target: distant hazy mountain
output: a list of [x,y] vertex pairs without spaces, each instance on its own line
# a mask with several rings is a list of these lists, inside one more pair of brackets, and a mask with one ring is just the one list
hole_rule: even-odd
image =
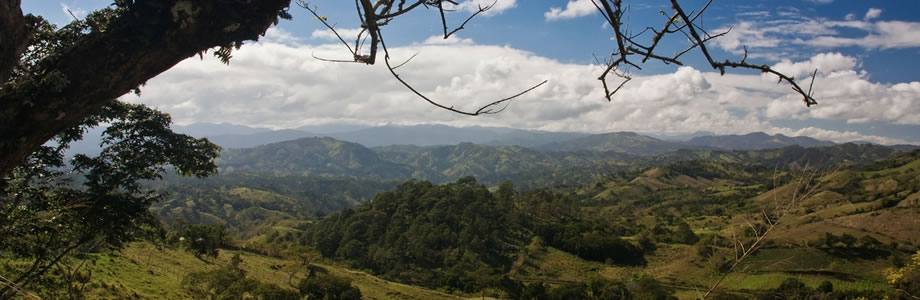
[[660,165],[679,161],[700,160],[739,163],[750,163],[762,165],[767,167],[790,168],[834,168],[847,165],[864,165],[880,160],[889,158],[900,153],[896,148],[872,144],[860,144],[846,143],[820,147],[806,147],[795,145],[772,149],[750,150],[682,150],[663,154],[647,158],[647,166]]
[[174,125],[170,127],[176,132],[183,133],[195,137],[207,137],[223,135],[244,135],[262,132],[271,131],[271,129],[265,128],[257,128],[241,125],[226,123],[194,123],[187,125]]
[[484,127],[475,126],[469,127],[456,127],[434,124],[405,126],[396,126],[392,125],[368,128],[354,131],[330,134],[333,138],[358,143],[370,147],[393,145],[417,145],[422,146],[445,145],[454,145],[465,142],[480,144],[527,146],[531,147],[548,143],[562,141],[586,135],[578,133],[536,131],[506,128]]
[[207,137],[210,141],[224,148],[249,148],[261,145],[286,141],[307,137],[315,137],[319,135],[313,133],[297,130],[286,129],[284,130],[279,130],[260,132],[248,134],[232,134],[212,136]]
[[599,151],[604,152],[609,151],[640,155],[645,155],[658,154],[673,151],[688,147],[679,142],[669,142],[631,132],[613,132],[610,133],[590,135],[561,142],[552,143],[541,146],[540,149],[547,151]]
[[277,175],[341,176],[351,176],[369,178],[385,178],[389,179],[404,178],[409,178],[412,173],[411,167],[382,160],[375,152],[359,144],[341,141],[326,137],[321,138],[305,138],[282,142],[244,149],[230,149],[222,151],[218,164],[222,173],[244,172]]
[[916,145],[906,144],[896,144],[898,145],[894,145],[888,146],[895,149],[896,149],[900,151],[904,151],[906,152],[915,150],[920,149],[920,146]]
[[325,135],[347,132],[365,129],[373,127],[374,126],[355,124],[332,123],[330,124],[310,125],[306,125],[295,128],[293,128],[297,130],[315,133]]
[[755,150],[780,148],[788,146],[796,145],[804,147],[811,147],[830,146],[836,144],[829,141],[825,141],[803,136],[795,137],[791,137],[779,134],[772,136],[762,132],[748,133],[750,134],[740,135],[703,136],[690,139],[685,144],[694,146],[715,148],[729,150]]

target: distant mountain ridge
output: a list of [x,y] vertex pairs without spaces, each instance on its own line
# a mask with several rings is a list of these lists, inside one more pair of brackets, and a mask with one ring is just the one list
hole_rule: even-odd
[[706,147],[730,150],[757,150],[779,148],[795,145],[806,147],[817,147],[834,145],[835,143],[828,141],[819,140],[809,137],[803,136],[791,137],[780,134],[773,135],[769,135],[763,132],[755,132],[742,135],[702,136],[693,138],[683,144],[700,147]]
[[547,144],[539,147],[539,149],[546,151],[558,152],[563,151],[579,151],[618,152],[639,155],[644,155],[657,154],[674,151],[688,147],[682,143],[665,141],[632,132],[612,132],[609,133],[590,135],[565,141]]

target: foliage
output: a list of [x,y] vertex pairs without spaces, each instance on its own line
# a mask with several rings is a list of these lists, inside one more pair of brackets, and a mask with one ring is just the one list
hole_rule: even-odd
[[500,279],[498,275],[506,271],[511,253],[520,242],[506,221],[511,205],[503,204],[473,178],[463,178],[452,184],[442,185],[412,181],[401,184],[395,191],[378,194],[373,200],[354,209],[348,209],[328,217],[307,231],[303,237],[325,256],[346,260],[356,267],[371,270],[388,278],[425,286],[442,286],[469,291],[473,291],[495,285]]
[[[34,261],[33,265],[23,270],[13,281],[19,284],[27,283],[44,273],[69,253],[104,248],[119,248],[126,242],[133,240],[144,223],[155,223],[148,211],[151,204],[163,197],[143,186],[142,182],[159,179],[169,166],[176,172],[184,175],[205,176],[215,173],[216,167],[213,162],[217,155],[218,147],[205,140],[174,133],[169,129],[170,117],[165,114],[141,105],[127,104],[116,102],[106,107],[102,111],[56,137],[55,143],[43,146],[29,157],[26,163],[16,168],[3,182],[0,206],[0,251]],[[64,160],[64,152],[70,143],[81,138],[86,129],[103,123],[108,123],[102,141],[102,152],[97,156],[76,155],[71,161]],[[10,291],[7,287],[0,291],[0,295]]]
[[211,271],[195,272],[187,274],[182,282],[182,287],[195,299],[241,299],[245,298],[267,300],[296,300],[301,298],[297,292],[281,288],[273,284],[263,283],[246,276],[245,270],[239,268],[239,256],[233,256],[238,259],[229,266],[219,268]]
[[362,299],[360,290],[351,285],[351,281],[345,278],[333,275],[321,270],[320,272],[311,272],[310,276],[302,280],[297,286],[300,293],[308,299],[341,300],[358,300]]
[[583,259],[603,262],[608,261],[615,264],[638,265],[644,265],[646,261],[643,255],[643,250],[620,238],[599,224],[592,226],[590,222],[578,220],[538,224],[535,231],[549,245],[577,255]]
[[893,268],[885,270],[885,274],[889,284],[890,284],[905,296],[908,297],[914,297],[920,294],[920,251],[916,251],[918,252],[912,256],[911,261],[901,268]]
[[186,251],[193,253],[196,257],[207,256],[214,258],[218,255],[218,249],[228,246],[228,236],[223,226],[217,225],[210,226],[208,225],[188,224],[177,230],[180,232],[179,242],[186,248]]

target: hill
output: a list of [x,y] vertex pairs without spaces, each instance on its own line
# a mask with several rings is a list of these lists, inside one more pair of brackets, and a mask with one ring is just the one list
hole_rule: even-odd
[[274,130],[243,134],[228,134],[207,136],[210,141],[224,148],[249,148],[267,144],[275,143],[309,137],[315,137],[320,135],[298,130]]
[[348,178],[292,176],[271,176],[244,174],[226,174],[200,179],[170,176],[156,189],[167,194],[163,199],[152,205],[151,211],[169,224],[179,219],[196,224],[221,225],[241,239],[247,240],[277,232],[299,231],[304,224],[321,217],[329,213],[352,207],[372,199],[375,194],[391,189],[395,186],[395,182]]
[[539,147],[541,150],[558,152],[559,151],[586,151],[609,152],[619,152],[637,155],[653,155],[677,150],[687,148],[687,146],[674,142],[669,142],[638,134],[631,132],[612,132],[614,133],[597,134],[571,139],[566,141],[547,144]]
[[683,144],[692,146],[730,150],[757,150],[777,148],[781,148],[794,145],[805,147],[811,147],[830,146],[835,144],[833,142],[823,141],[808,137],[801,136],[797,137],[789,137],[781,134],[771,135],[761,132],[748,133],[750,134],[740,135],[704,136],[693,138]]
[[353,131],[330,134],[334,138],[357,143],[370,147],[394,145],[415,145],[420,146],[453,145],[464,143],[499,145],[513,145],[531,147],[548,143],[567,140],[585,134],[562,132],[552,132],[506,128],[472,126],[468,127],[456,127],[434,124],[403,126],[396,126],[392,125],[368,128]]
[[373,149],[385,160],[410,166],[416,170],[412,177],[438,182],[452,181],[467,176],[474,176],[484,182],[496,184],[506,179],[518,178],[524,174],[549,171],[559,167],[562,162],[556,157],[539,151],[517,146],[493,146],[468,143],[463,143],[456,145],[424,147],[398,146],[383,147]]
[[351,176],[355,177],[389,179],[398,178],[410,178],[412,171],[410,167],[382,160],[375,152],[358,144],[336,140],[328,137],[322,138],[305,138],[244,149],[229,149],[222,152],[218,163],[221,173],[230,173],[239,172],[285,176],[286,175],[311,176]]

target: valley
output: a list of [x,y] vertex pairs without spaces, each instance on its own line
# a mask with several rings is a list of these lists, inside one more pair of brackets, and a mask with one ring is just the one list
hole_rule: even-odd
[[[301,297],[313,277],[357,288],[364,299],[453,299],[489,297],[499,299],[614,299],[624,295],[636,299],[725,299],[815,297],[830,299],[898,297],[885,270],[910,265],[920,243],[920,153],[911,146],[892,147],[872,144],[839,144],[802,137],[770,136],[762,133],[739,136],[710,136],[679,143],[626,132],[595,135],[452,128],[453,138],[440,144],[388,144],[373,142],[368,146],[331,137],[303,137],[257,145],[232,140],[266,134],[251,143],[291,137],[290,132],[259,131],[214,137],[225,146],[217,162],[220,174],[200,179],[169,175],[149,187],[165,196],[149,208],[156,221],[123,250],[87,249],[66,259],[67,268],[47,275],[49,281],[72,287],[87,298],[173,299],[206,297]],[[372,136],[413,136],[408,143],[440,128],[413,128],[404,132],[385,127],[338,135],[363,139]],[[64,296],[67,291],[34,284],[34,292]],[[201,287],[210,285],[249,286],[248,292]],[[24,261],[5,261],[6,271],[25,267]],[[192,280],[213,277],[226,281]]]

